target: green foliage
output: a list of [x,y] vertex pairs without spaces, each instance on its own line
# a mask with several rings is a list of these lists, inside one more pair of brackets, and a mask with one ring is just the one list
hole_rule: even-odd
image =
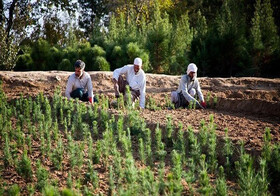
[[27,152],[25,149],[22,155],[21,159],[18,163],[16,168],[18,173],[27,180],[32,180],[32,172],[31,161],[27,154]]
[[15,196],[20,196],[20,192],[21,190],[18,184],[15,184],[10,187],[9,188],[7,192],[8,192],[8,195]]
[[200,189],[199,187],[199,192],[204,195],[211,195],[213,191],[213,190],[210,184],[210,181],[207,170],[208,170],[208,168],[207,164],[205,160],[206,157],[203,153],[200,158],[200,166],[199,179]]
[[155,4],[155,9],[152,22],[148,25],[147,34],[147,49],[150,51],[151,57],[150,59],[152,67],[152,72],[157,73],[162,73],[167,69],[164,69],[168,62],[168,52],[170,40],[170,35],[172,27],[171,23],[170,25],[168,14],[164,14],[162,15],[159,9],[158,4]]
[[36,173],[37,177],[37,183],[36,188],[40,191],[42,191],[44,187],[48,184],[48,176],[49,174],[47,170],[41,165],[40,161],[37,161],[36,165],[37,169]]
[[219,176],[217,180],[216,181],[216,190],[215,194],[219,196],[227,196],[228,194],[227,186],[226,181],[224,174],[224,170],[222,166],[220,166],[219,169]]
[[19,49],[18,47],[18,43],[13,40],[13,36],[9,37],[8,36],[4,27],[2,24],[2,21],[0,21],[0,70],[11,70],[15,67],[17,58],[17,53]]
[[46,185],[43,190],[42,193],[43,196],[58,196],[60,195],[58,189],[55,187],[50,185]]
[[31,56],[33,60],[34,64],[32,68],[32,70],[46,70],[48,69],[47,65],[47,61],[49,57],[50,51],[50,47],[49,43],[46,40],[40,39],[33,45],[32,49]]

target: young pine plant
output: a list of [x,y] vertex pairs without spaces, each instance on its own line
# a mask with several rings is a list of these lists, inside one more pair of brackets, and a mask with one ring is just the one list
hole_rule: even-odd
[[223,152],[223,153],[226,159],[225,168],[226,174],[230,176],[232,175],[232,165],[233,167],[232,163],[233,149],[233,145],[228,135],[228,130],[226,127],[225,132],[224,143]]
[[155,139],[156,147],[156,151],[155,153],[158,160],[163,161],[167,153],[164,148],[165,148],[164,142],[162,142],[162,131],[159,127],[159,123],[158,122],[155,132]]
[[219,173],[218,177],[216,181],[216,188],[215,195],[220,196],[226,196],[228,195],[226,180],[224,174],[224,170],[222,166],[220,166],[219,169]]
[[172,118],[171,116],[167,116],[167,120],[166,131],[166,145],[169,147],[173,146],[173,137],[172,137],[174,129],[173,127],[173,123]]
[[144,145],[143,140],[142,138],[139,138],[139,153],[140,159],[144,165],[145,163],[146,165],[146,156],[145,149]]
[[43,189],[48,183],[48,176],[49,174],[47,170],[42,166],[40,161],[37,161],[36,166],[37,170],[36,171],[37,180],[36,189],[40,191],[40,193]]
[[206,161],[205,162],[206,157],[203,153],[200,158],[200,163],[199,180],[199,185],[200,183],[199,192],[203,195],[212,195],[213,190],[210,184],[210,179],[208,175],[208,167]]
[[33,171],[32,173],[31,161],[27,154],[27,150],[23,150],[25,151],[23,152],[21,160],[17,163],[17,167],[16,169],[19,174],[27,180],[30,181],[32,180],[32,175]]

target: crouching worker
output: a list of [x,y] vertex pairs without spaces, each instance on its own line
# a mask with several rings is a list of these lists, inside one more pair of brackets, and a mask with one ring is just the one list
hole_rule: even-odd
[[[126,85],[129,85],[131,93],[131,99],[134,105],[135,101],[139,98],[140,98],[140,108],[144,109],[145,107],[145,103],[146,83],[146,77],[144,72],[142,69],[142,59],[140,58],[135,58],[134,60],[134,64],[132,65],[126,65],[123,67],[114,70],[113,75],[113,79],[112,79],[114,86],[115,92],[115,96],[118,98],[121,92],[124,96],[125,95]],[[122,75],[126,75],[126,81],[122,76]]]
[[[195,103],[197,108],[198,107],[205,109],[206,108],[206,104],[204,100],[203,94],[202,94],[199,82],[197,78],[197,70],[198,70],[197,66],[193,63],[192,63],[188,65],[188,66],[186,74],[182,76],[178,89],[175,91],[171,92],[171,100],[175,107],[176,108],[182,107],[185,108],[191,103]],[[198,98],[199,96],[200,104],[194,97],[197,92]]]
[[83,61],[79,60],[77,60],[74,65],[75,69],[75,73],[74,73],[69,77],[66,88],[65,96],[69,99],[73,98],[73,99],[77,98],[82,101],[93,103],[94,100],[93,89],[92,83],[90,75],[86,72],[84,71],[85,67],[85,63]]

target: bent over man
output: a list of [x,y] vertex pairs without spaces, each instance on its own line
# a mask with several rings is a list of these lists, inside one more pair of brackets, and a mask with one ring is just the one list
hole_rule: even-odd
[[[197,70],[198,70],[197,66],[193,63],[189,64],[185,75],[182,76],[178,89],[175,91],[171,92],[171,100],[173,104],[174,102],[175,108],[183,107],[187,107],[191,101],[192,102],[196,104],[196,106],[206,109],[206,104],[204,100],[203,94],[202,94],[199,82],[197,78]],[[197,92],[198,98],[199,96],[200,104],[194,97]]]
[[[125,85],[129,85],[131,93],[131,98],[133,102],[137,99],[140,98],[140,106],[143,110],[145,107],[145,103],[146,83],[146,76],[143,70],[142,69],[142,59],[140,58],[135,58],[134,60],[134,64],[132,65],[126,65],[123,67],[114,70],[113,75],[113,80],[115,92],[115,96],[118,98],[120,93],[124,94],[125,96]],[[126,81],[122,76],[122,75],[126,75]]]
[[94,97],[93,92],[93,88],[91,78],[89,74],[84,71],[85,67],[85,63],[83,61],[79,60],[77,60],[74,65],[75,69],[75,73],[74,73],[71,75],[70,76],[67,83],[65,95],[68,99],[75,98],[73,99],[77,98],[82,101],[88,101],[91,103],[93,103],[93,99]]

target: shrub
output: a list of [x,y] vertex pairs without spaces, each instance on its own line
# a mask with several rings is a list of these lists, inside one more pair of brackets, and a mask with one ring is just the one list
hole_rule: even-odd
[[106,59],[104,57],[98,56],[95,61],[95,67],[99,68],[98,69],[98,70],[103,71],[110,71],[110,66]]

